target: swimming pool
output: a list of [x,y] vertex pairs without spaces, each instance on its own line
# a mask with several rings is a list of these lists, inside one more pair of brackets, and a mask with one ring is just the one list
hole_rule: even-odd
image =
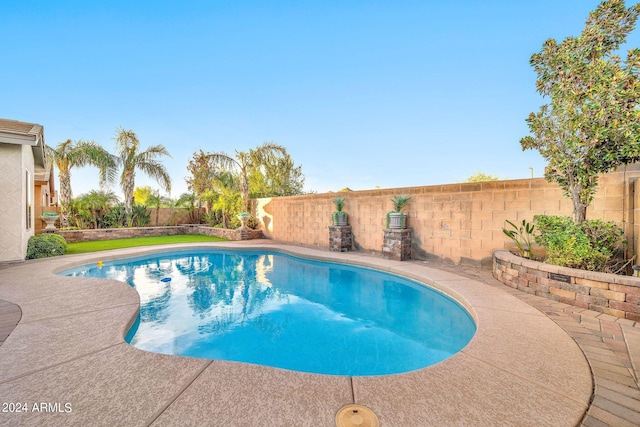
[[295,257],[277,252],[254,251],[201,250],[166,252],[139,257],[89,264],[64,271],[58,274],[107,278],[123,281],[136,288],[140,296],[140,316],[125,339],[137,348],[160,353],[244,362],[314,373],[355,376],[393,374],[415,370],[440,362],[461,350],[474,337],[475,325],[470,315],[459,304],[439,292],[407,279],[374,270]]

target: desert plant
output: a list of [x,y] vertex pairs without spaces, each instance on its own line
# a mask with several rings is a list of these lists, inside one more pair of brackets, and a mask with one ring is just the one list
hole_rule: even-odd
[[505,220],[507,224],[511,227],[511,229],[503,228],[503,232],[514,242],[518,250],[520,256],[527,258],[531,258],[533,233],[535,226],[523,219],[521,225],[519,226],[509,220]]
[[391,212],[403,212],[404,208],[408,205],[408,203],[411,199],[411,197],[404,195],[400,195],[402,196],[395,196],[391,199],[393,206],[393,211]]
[[104,215],[102,219],[104,228],[118,228],[126,226],[127,222],[127,216],[125,208],[123,203],[119,203],[113,207],[106,213]]
[[252,217],[254,216],[250,217],[246,223],[246,226],[252,229],[258,229],[260,225],[259,221],[254,217]]
[[[151,219],[150,212],[145,205],[142,205],[134,203],[131,208],[132,208],[128,224],[131,227],[145,227],[150,223]],[[126,210],[126,204],[125,207]]]
[[52,234],[39,234],[31,237],[28,242],[26,259],[33,259],[49,257],[60,255],[64,255],[66,253],[67,243],[65,239],[60,235],[51,233]]

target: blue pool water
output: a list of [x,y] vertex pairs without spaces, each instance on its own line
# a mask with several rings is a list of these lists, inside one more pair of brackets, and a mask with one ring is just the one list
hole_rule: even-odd
[[127,336],[127,341],[136,347],[151,352],[252,363],[306,372],[353,376],[390,374],[411,371],[437,363],[460,351],[470,340],[475,332],[475,325],[469,314],[458,304],[443,294],[407,279],[373,270],[310,260],[272,252],[201,250],[197,252],[169,252],[78,267],[59,273],[66,275],[116,279],[128,283],[139,292],[141,305],[139,318]]

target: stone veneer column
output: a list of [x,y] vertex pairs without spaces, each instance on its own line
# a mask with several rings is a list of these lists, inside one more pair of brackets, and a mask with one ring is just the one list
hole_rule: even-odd
[[410,229],[384,229],[384,234],[383,247],[382,249],[384,258],[387,259],[402,261],[411,259],[411,247],[412,233]]
[[352,234],[352,229],[350,225],[344,226],[329,226],[329,247],[330,251],[344,252],[352,250],[353,239]]

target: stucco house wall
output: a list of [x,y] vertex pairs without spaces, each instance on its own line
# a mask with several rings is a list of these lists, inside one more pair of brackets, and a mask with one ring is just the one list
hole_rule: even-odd
[[33,124],[4,119],[0,119],[0,199],[3,207],[0,211],[0,262],[20,260],[25,259],[28,241],[35,231],[35,221],[40,219],[35,218],[35,180],[36,174],[46,170],[43,129],[40,125]]
[[28,239],[34,234],[33,190],[30,195],[31,224],[27,224],[27,195],[26,176],[28,171],[32,182],[34,173],[34,160],[31,147],[22,145],[0,144],[0,198],[4,207],[0,211],[0,261],[8,261],[24,259],[26,252]]

